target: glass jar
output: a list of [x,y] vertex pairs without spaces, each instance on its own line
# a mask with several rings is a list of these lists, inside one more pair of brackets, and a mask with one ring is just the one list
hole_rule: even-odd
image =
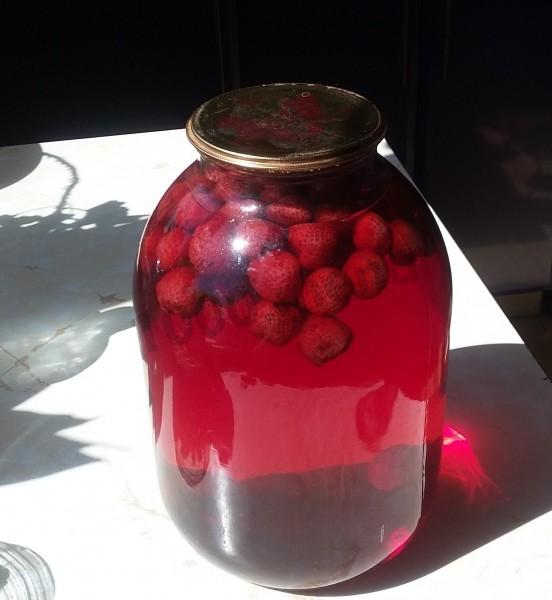
[[375,150],[385,131],[381,116],[374,104],[356,94],[321,85],[279,84],[242,89],[218,96],[197,109],[187,124],[187,134],[201,156],[170,185],[149,220],[141,242],[135,278],[137,326],[147,371],[160,487],[169,513],[190,544],[210,561],[252,582],[279,588],[313,588],[348,579],[378,564],[402,547],[416,529],[428,507],[436,481],[442,434],[451,289],[449,268],[443,242],[428,207],[412,185]]

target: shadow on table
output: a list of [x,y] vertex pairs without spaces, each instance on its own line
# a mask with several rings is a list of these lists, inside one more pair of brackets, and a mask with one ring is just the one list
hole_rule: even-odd
[[449,395],[441,474],[435,503],[424,524],[399,554],[387,562],[347,582],[315,590],[300,591],[303,594],[318,596],[354,595],[395,587],[424,576],[552,509],[552,437],[549,432],[552,421],[552,386],[523,345],[489,345],[453,350],[450,356]]
[[18,406],[51,384],[70,378],[87,368],[102,355],[112,334],[134,326],[134,312],[129,303],[132,297],[132,270],[139,239],[145,223],[146,215],[130,215],[122,202],[111,200],[103,201],[87,210],[77,208],[69,202],[72,191],[80,183],[75,167],[60,157],[43,152],[43,160],[52,160],[60,178],[66,176],[67,184],[58,204],[17,214],[0,216],[0,253],[2,257],[0,273],[0,484],[30,479],[94,461],[82,452],[83,444],[58,436],[59,431],[78,425],[83,421],[66,414],[39,414]]
[[0,542],[0,597],[8,599],[21,600],[52,600],[55,596],[55,583],[53,575],[46,561],[34,551],[22,546]]
[[8,186],[22,179],[32,172],[40,163],[43,155],[41,146],[38,144],[30,144],[26,145],[12,146],[1,149],[0,154],[0,189]]

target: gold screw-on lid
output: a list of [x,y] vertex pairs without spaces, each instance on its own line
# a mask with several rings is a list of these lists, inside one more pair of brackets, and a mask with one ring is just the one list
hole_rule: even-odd
[[385,126],[381,113],[373,103],[358,94],[334,87],[316,84],[293,83],[289,84],[272,84],[239,89],[218,96],[201,105],[188,120],[186,130],[189,140],[201,154],[215,161],[232,165],[242,169],[276,173],[293,173],[319,170],[342,165],[359,159],[369,152],[384,136]]

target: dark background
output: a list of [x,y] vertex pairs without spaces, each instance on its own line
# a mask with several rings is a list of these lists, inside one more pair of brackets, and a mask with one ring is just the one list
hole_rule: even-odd
[[[289,0],[268,3],[251,0],[207,0],[203,2],[111,4],[47,3],[35,6],[13,3],[2,9],[0,45],[1,77],[0,146],[64,139],[182,127],[192,110],[201,102],[232,87],[275,81],[310,81],[342,86],[372,98],[384,111],[389,123],[388,140],[463,248],[548,241],[547,226],[552,227],[552,83],[548,61],[552,53],[552,2],[540,0],[503,2],[466,0],[370,0],[321,2]],[[548,273],[543,273],[540,284],[545,285]]]

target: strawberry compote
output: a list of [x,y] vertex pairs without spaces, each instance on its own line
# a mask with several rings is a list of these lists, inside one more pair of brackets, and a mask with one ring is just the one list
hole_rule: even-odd
[[450,305],[450,279],[445,250],[433,218],[417,191],[385,160],[373,155],[335,173],[312,175],[251,175],[202,157],[183,172],[169,188],[147,224],[140,247],[135,278],[135,304],[142,354],[146,363],[160,485],[168,511],[191,545],[212,562],[255,583],[282,588],[313,588],[351,578],[384,560],[411,536],[429,506],[439,463],[444,403]]

